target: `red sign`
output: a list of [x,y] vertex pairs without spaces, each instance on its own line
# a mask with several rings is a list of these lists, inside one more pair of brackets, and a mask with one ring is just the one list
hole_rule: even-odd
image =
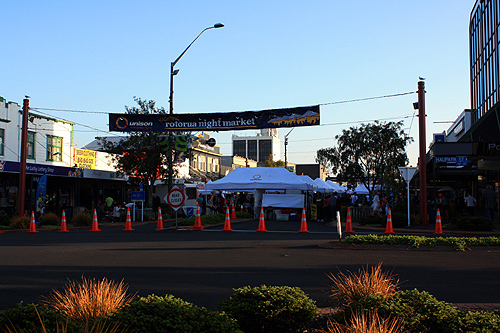
[[185,199],[185,195],[183,191],[176,186],[170,190],[165,198],[167,202],[174,210],[178,210],[184,203]]

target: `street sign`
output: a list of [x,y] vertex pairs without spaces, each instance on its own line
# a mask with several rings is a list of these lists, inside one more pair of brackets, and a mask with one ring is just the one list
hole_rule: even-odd
[[402,176],[406,182],[412,181],[411,180],[417,169],[416,167],[398,167],[399,170]]
[[434,157],[434,162],[437,163],[453,163],[457,166],[466,166],[468,165],[468,161],[467,156],[460,156],[444,157],[440,156],[438,157]]
[[145,200],[145,192],[143,191],[132,191],[131,197],[132,201],[140,201],[144,202]]
[[165,197],[166,202],[175,210],[177,211],[184,203],[185,199],[185,195],[183,191],[176,186],[174,186],[168,193]]

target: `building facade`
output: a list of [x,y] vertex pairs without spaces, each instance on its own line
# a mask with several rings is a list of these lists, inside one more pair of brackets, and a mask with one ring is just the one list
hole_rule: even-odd
[[256,136],[242,136],[232,135],[232,146],[233,150],[232,155],[250,159],[258,162],[259,166],[264,166],[265,161],[271,156],[272,160],[275,161],[279,160],[281,155],[281,141],[279,137],[278,129],[275,128],[271,129],[262,129]]

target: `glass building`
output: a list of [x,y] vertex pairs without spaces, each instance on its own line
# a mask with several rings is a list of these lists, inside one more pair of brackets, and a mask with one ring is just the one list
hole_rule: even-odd
[[469,38],[471,94],[472,124],[473,124],[486,114],[489,110],[499,102],[500,98],[499,64],[500,60],[500,53],[498,47],[500,43],[500,0],[477,0],[471,12],[469,28]]

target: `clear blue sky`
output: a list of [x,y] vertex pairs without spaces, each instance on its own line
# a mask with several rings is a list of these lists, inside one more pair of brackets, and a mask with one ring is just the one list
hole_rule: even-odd
[[[419,76],[426,77],[427,144],[432,138],[432,134],[446,130],[449,125],[435,122],[454,120],[463,109],[470,108],[468,53],[468,22],[474,1],[399,1],[339,1],[335,0],[301,1],[189,1],[19,1],[7,0],[2,3],[0,69],[0,96],[21,104],[25,95],[31,95],[31,107],[123,113],[125,105],[134,106],[133,96],[156,101],[158,106],[168,107],[170,61],[174,61],[201,30],[218,22],[226,24],[225,28],[206,31],[176,65],[180,72],[175,78],[174,111],[178,113],[197,113],[259,110],[319,104],[416,91]],[[416,142],[407,148],[411,164],[416,166],[418,151],[418,120],[411,118],[417,94],[353,103],[321,106],[321,126],[296,128],[289,136],[288,161],[295,163],[314,163],[317,149],[336,145],[334,138],[343,129],[376,119],[404,120],[406,129]],[[75,144],[79,148],[99,136],[106,135],[107,114],[67,113],[54,111],[47,114],[92,127],[75,126]],[[225,155],[231,154],[231,134],[253,135],[254,131],[212,133]],[[290,129],[283,128],[279,130],[282,138]]]

